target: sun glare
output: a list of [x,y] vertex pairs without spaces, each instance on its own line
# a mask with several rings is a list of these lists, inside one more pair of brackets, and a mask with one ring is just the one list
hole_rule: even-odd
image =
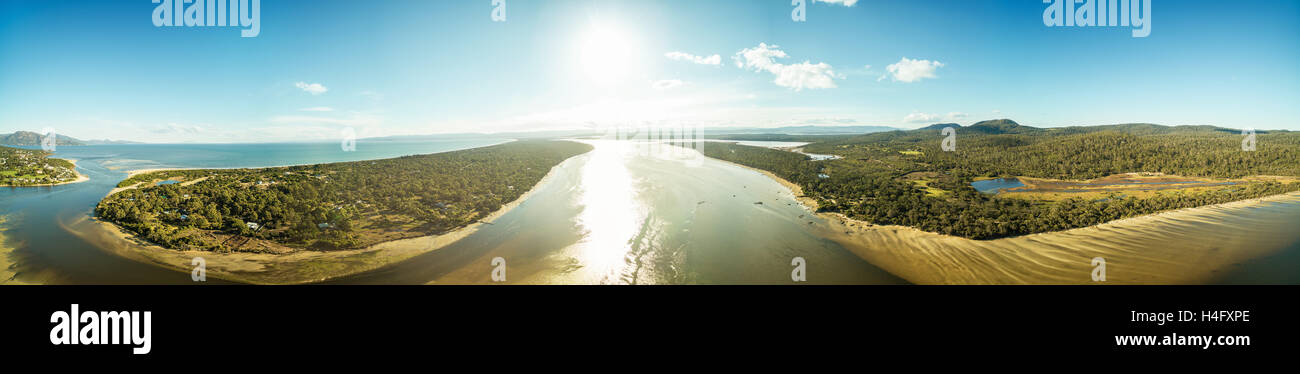
[[578,50],[579,66],[584,76],[592,83],[604,86],[624,82],[631,78],[637,63],[636,58],[637,48],[636,41],[628,35],[625,31],[614,25],[598,23],[593,23],[582,34],[578,43]]

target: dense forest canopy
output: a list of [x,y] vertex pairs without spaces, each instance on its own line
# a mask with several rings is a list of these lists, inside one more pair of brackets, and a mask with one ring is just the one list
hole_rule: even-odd
[[95,209],[99,217],[122,226],[152,242],[171,248],[209,250],[268,251],[305,248],[321,250],[361,248],[387,240],[443,233],[469,225],[523,195],[561,161],[593,149],[590,145],[566,141],[519,141],[481,148],[380,160],[255,169],[219,169],[162,171],[137,175],[120,183],[120,187],[143,185],[107,196]]
[[[1300,176],[1300,133],[1287,131],[1256,132],[1255,151],[1243,151],[1241,131],[1205,126],[1167,126],[1136,124],[1043,129],[1019,125],[1011,120],[994,120],[963,127],[950,123],[921,129],[836,137],[804,146],[806,152],[844,156],[837,160],[813,161],[800,154],[771,149],[712,142],[705,144],[705,155],[770,171],[803,187],[805,193],[819,202],[821,210],[840,213],[870,223],[906,225],[927,231],[980,239],[989,239],[1082,227],[1158,211],[1220,203],[1300,190],[1300,182],[1263,180],[1237,183],[1212,190],[1176,190],[1146,198],[1118,195],[1095,198],[1080,197],[1054,201],[1038,201],[980,193],[969,185],[975,180],[996,177],[1033,177],[1083,181],[1115,174],[1143,172],[1209,178],[1228,179],[1262,175]],[[955,127],[956,150],[946,152],[941,149],[943,127]]]
[[40,150],[32,150],[0,146],[0,186],[28,186],[54,184],[74,181],[78,178],[73,163],[67,160],[51,158],[48,157],[51,153]]

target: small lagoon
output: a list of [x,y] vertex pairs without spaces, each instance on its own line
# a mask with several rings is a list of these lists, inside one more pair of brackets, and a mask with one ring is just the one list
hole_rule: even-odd
[[1016,178],[999,178],[995,179],[983,180],[971,182],[971,186],[981,193],[996,194],[1003,190],[1025,186],[1021,181]]

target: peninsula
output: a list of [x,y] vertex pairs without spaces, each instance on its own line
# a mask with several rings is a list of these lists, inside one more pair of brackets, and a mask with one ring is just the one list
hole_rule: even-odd
[[[131,248],[120,254],[183,268],[189,267],[189,255],[205,255],[209,272],[239,280],[261,283],[300,283],[370,269],[434,249],[463,237],[481,222],[505,213],[562,161],[593,149],[590,145],[567,141],[527,140],[465,150],[380,160],[251,169],[189,169],[152,171],[130,175],[94,209],[97,217],[125,239],[132,235],[142,248]],[[268,268],[276,268],[276,274],[257,274]],[[314,267],[310,269],[285,270],[294,267]],[[322,272],[322,260],[330,264]],[[412,245],[393,245],[401,241]]]

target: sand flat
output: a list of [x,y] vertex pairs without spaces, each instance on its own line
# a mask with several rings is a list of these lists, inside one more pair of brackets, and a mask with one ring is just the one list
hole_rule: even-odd
[[3,233],[9,228],[5,227],[6,219],[4,216],[0,216],[0,285],[23,285],[40,284],[35,282],[25,281],[17,279],[18,272],[15,268],[15,263],[10,257],[16,248],[12,246],[6,245],[6,240]]
[[[819,213],[827,220],[818,227],[824,236],[839,243],[865,260],[911,282],[921,284],[1202,284],[1211,282],[1244,261],[1273,253],[1287,246],[1294,238],[1277,235],[1296,222],[1291,218],[1279,215],[1276,219],[1260,218],[1252,209],[1276,202],[1300,202],[1300,192],[1209,206],[1177,210],[1120,220],[1084,228],[992,240],[975,240],[926,232],[905,226],[878,226],[850,219],[838,214]],[[1104,258],[1106,265],[1106,281],[1092,281],[1092,258]]]
[[[895,275],[917,284],[1202,284],[1212,282],[1245,261],[1274,253],[1295,241],[1294,237],[1278,234],[1290,232],[1300,220],[1300,212],[1281,210],[1262,210],[1275,203],[1300,203],[1300,192],[1207,206],[1169,211],[1114,221],[1090,227],[991,240],[976,240],[922,231],[911,227],[875,225],[852,219],[838,213],[817,213],[822,220],[813,225],[818,234],[836,242],[865,260]],[[811,211],[816,211],[816,203],[803,195],[800,187],[767,171],[739,165],[777,180]],[[1106,264],[1106,281],[1094,283],[1092,258],[1102,257]]]

